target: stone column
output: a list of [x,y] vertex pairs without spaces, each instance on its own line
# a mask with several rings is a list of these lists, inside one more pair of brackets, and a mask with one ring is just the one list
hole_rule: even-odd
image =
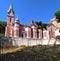
[[47,30],[43,30],[43,38],[46,39],[47,39]]
[[31,28],[29,28],[28,33],[29,38],[31,38]]
[[25,29],[27,38],[31,38],[31,28],[27,27]]
[[14,30],[14,37],[19,37],[19,26],[16,24],[15,23]]
[[33,28],[33,38],[36,39],[37,39],[37,29],[35,28]]
[[40,29],[38,29],[39,34],[37,35],[39,35],[39,39],[42,39],[42,30]]
[[49,33],[48,29],[47,32],[47,39],[50,40]]

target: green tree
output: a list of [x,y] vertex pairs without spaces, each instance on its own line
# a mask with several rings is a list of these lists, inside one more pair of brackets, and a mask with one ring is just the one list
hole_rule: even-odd
[[42,28],[42,21],[38,21],[40,22],[35,22],[38,27],[38,28]]
[[6,22],[0,21],[0,33],[5,33]]
[[0,21],[0,39],[3,35],[4,37],[5,32],[5,28],[7,23],[8,22]]
[[49,24],[43,24],[43,28],[47,29],[46,28],[46,26]]
[[60,10],[59,10],[55,12],[56,20],[57,18],[59,23],[60,21]]
[[36,25],[39,26],[37,27],[42,29],[45,28],[46,29],[47,24],[42,23],[42,21],[38,21],[40,22],[36,22]]

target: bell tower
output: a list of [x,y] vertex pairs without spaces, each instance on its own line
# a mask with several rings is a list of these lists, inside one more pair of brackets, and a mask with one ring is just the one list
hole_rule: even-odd
[[13,26],[14,22],[14,13],[12,4],[10,4],[10,5],[7,16],[7,25],[9,26]]
[[14,26],[14,13],[12,4],[11,3],[7,14],[7,25],[5,29],[5,36],[8,37],[13,37],[14,35],[14,28],[13,30]]

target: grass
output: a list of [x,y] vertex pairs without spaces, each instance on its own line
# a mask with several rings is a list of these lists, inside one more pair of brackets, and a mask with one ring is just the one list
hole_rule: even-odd
[[42,46],[38,45],[40,46],[33,46],[20,49],[19,49],[14,52],[8,53],[2,55],[1,53],[0,55],[0,61],[9,61],[7,60],[12,61],[60,61],[60,45],[56,46]]
[[4,35],[4,33],[0,33],[0,50],[1,48],[1,37],[5,36]]
[[0,33],[0,39],[3,35],[4,37],[4,33]]
[[52,61],[60,61],[60,53],[58,53],[56,54],[51,56]]
[[3,54],[12,53],[22,49],[26,48],[26,46],[19,46],[21,47],[16,46],[18,47],[13,47],[2,49],[0,49],[0,54]]

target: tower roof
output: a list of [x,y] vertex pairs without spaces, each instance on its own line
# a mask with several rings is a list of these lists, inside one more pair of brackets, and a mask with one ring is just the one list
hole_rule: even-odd
[[29,24],[29,26],[33,26],[37,27],[38,26],[34,23],[33,19]]
[[19,20],[17,16],[16,21]]
[[30,23],[29,21],[29,26],[35,23],[34,22],[33,19]]
[[15,21],[15,23],[19,23],[19,21],[18,16]]
[[11,3],[10,6],[8,10],[8,13],[10,13],[10,12],[14,13],[13,9],[13,5]]

